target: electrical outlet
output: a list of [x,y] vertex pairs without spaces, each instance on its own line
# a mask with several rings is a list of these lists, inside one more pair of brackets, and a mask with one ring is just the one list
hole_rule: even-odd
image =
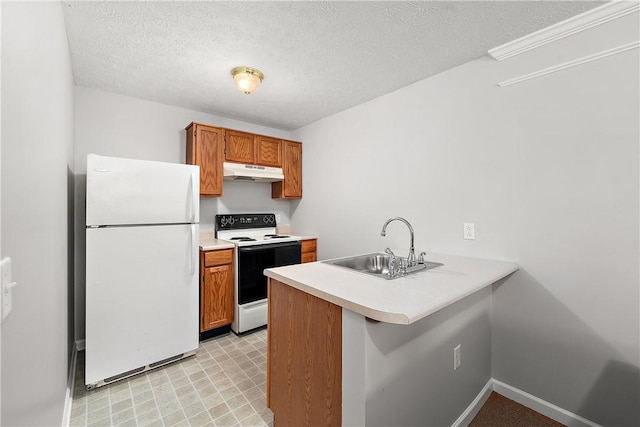
[[475,236],[474,223],[464,223],[463,226],[463,236],[465,240],[474,240]]
[[276,224],[279,224],[281,221],[281,215],[279,214],[275,214]]
[[461,346],[459,343],[454,349],[454,370],[456,370],[460,367],[461,363]]

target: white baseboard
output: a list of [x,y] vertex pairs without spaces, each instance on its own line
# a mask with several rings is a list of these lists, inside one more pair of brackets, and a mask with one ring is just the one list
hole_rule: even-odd
[[77,340],[75,344],[76,346],[77,351],[84,351],[85,349],[85,339],[81,339],[83,340]]
[[558,422],[568,426],[579,426],[600,427],[600,425],[555,405],[514,387],[497,380],[493,379],[493,390],[500,394]]
[[490,395],[493,390],[493,381],[491,378],[472,402],[467,408],[452,425],[452,427],[464,427],[468,426],[480,410]]
[[61,426],[64,427],[68,427],[70,423],[71,413],[73,400],[75,379],[75,375],[77,359],[77,343],[75,343],[72,351],[72,355],[70,364],[69,368],[68,379],[63,416]]

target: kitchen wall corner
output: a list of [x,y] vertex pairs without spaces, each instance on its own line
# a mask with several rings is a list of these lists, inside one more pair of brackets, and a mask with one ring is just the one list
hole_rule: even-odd
[[[186,158],[185,127],[192,121],[288,139],[291,137],[289,132],[181,108],[75,85],[75,231],[76,250],[75,255],[75,341],[81,341],[85,336],[85,263],[84,259],[85,217],[86,156],[90,153],[110,156],[180,163],[184,163]],[[272,200],[270,184],[225,181],[223,196],[218,198],[200,198],[200,230],[214,229],[214,214],[232,212],[236,213],[269,211],[282,215],[283,221],[290,218],[289,201]]]
[[2,199],[1,208],[2,228],[2,256],[12,258],[12,277],[18,284],[12,291],[12,311],[2,324],[2,403],[0,425],[62,425],[73,339],[72,297],[73,293],[73,209],[74,197],[73,74],[61,2],[1,2],[2,15]]
[[[416,250],[516,261],[521,268],[492,294],[492,377],[601,425],[639,425],[637,402],[640,397],[640,349],[639,158],[640,74],[637,48],[502,88],[498,82],[638,40],[640,21],[636,12],[502,61],[496,61],[486,56],[319,121],[293,132],[294,139],[304,140],[305,198],[292,207],[292,228],[313,231],[322,239],[317,258],[322,259],[408,246],[408,231],[399,226],[387,230],[387,238],[379,235],[382,224],[388,217],[405,216],[415,228]],[[463,240],[464,222],[475,222],[475,240]],[[435,357],[449,357],[452,349],[442,345]],[[636,405],[627,401],[610,396],[635,398]]]

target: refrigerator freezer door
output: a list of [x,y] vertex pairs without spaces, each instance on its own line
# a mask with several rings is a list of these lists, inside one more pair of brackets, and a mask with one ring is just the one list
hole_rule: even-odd
[[166,225],[157,226],[86,229],[86,341],[85,380],[88,385],[198,348],[199,330],[198,241],[191,236],[198,236],[198,225]]
[[88,154],[87,160],[86,226],[109,225],[150,224],[199,223],[199,166],[117,158]]

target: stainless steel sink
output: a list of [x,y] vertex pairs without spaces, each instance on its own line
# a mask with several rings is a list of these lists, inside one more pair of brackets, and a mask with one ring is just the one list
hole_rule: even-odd
[[[351,257],[324,261],[325,263],[354,270],[363,273],[387,279],[393,279],[404,276],[399,274],[393,276],[389,275],[390,257],[388,254],[376,253],[362,255]],[[419,271],[430,269],[441,266],[444,264],[424,261],[424,263],[418,264],[405,274],[410,274]]]

